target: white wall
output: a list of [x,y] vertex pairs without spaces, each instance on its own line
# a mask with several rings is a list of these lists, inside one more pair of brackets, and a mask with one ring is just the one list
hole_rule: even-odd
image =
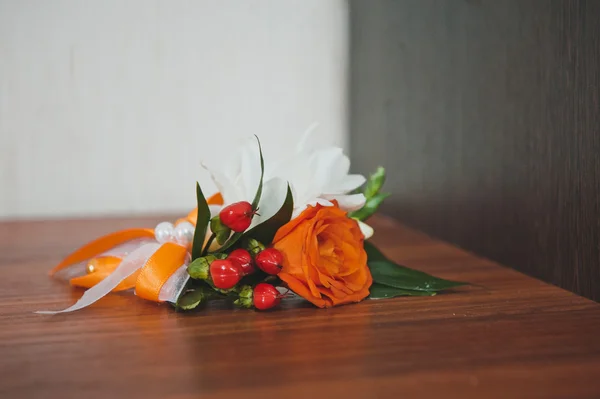
[[237,138],[257,133],[269,151],[282,145],[317,120],[324,140],[344,145],[346,129],[345,100],[347,37],[347,9],[344,0],[157,0],[0,0],[0,218],[149,213],[163,211],[185,211],[195,205],[194,181],[207,181],[199,165],[201,153],[219,154],[215,144],[233,142]]

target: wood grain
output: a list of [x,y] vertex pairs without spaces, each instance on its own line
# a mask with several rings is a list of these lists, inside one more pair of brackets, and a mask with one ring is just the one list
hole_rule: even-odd
[[46,276],[49,269],[71,250],[100,235],[125,227],[148,227],[165,218],[119,219],[0,223],[0,398],[230,398],[308,397],[383,398],[414,397],[499,398],[587,398],[600,397],[600,305],[435,240],[383,218],[374,220],[377,233],[373,241],[394,260],[444,278],[470,281],[477,285],[434,297],[371,301],[322,311],[300,301],[289,301],[281,310],[270,312],[231,309],[221,302],[194,314],[175,313],[169,306],[153,304],[127,294],[112,294],[85,310],[66,315],[44,316],[31,313],[36,310],[61,308],[70,304],[83,292]]
[[383,211],[418,229],[585,296],[600,300],[600,114],[600,0],[476,0],[468,1],[444,0],[362,1],[351,1],[352,28],[351,77],[351,143],[353,167],[367,173],[381,163],[389,169],[388,190],[393,193]]

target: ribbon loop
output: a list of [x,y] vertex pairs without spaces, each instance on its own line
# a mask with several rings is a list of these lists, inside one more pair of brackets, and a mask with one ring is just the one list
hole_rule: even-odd
[[89,259],[99,255],[125,242],[140,238],[154,238],[154,233],[153,229],[128,229],[112,233],[95,240],[85,245],[69,255],[60,263],[50,271],[50,276],[65,268],[72,265]]
[[171,275],[183,265],[187,263],[188,253],[186,248],[174,243],[166,242],[148,259],[140,272],[135,285],[135,294],[141,298],[157,302],[161,302],[159,299],[160,291]]

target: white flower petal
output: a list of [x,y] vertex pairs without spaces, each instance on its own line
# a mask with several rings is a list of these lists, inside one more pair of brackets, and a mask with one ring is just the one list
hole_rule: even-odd
[[325,199],[319,198],[316,199],[310,203],[309,204],[313,206],[319,205],[327,207],[333,206],[333,203]]
[[292,214],[292,219],[296,218],[297,217],[305,210],[307,206],[303,206],[305,207],[295,207]]
[[206,164],[202,163],[202,167],[207,170],[210,174],[212,179],[217,187],[223,198],[226,204],[236,202],[240,196],[239,190],[231,179],[219,170],[209,168]]
[[315,206],[320,205],[326,207],[334,206],[333,205],[333,203],[325,199],[321,198],[315,198],[305,201],[303,201],[300,206],[294,206],[294,211],[292,217],[292,219],[298,216],[299,215],[306,209],[310,206],[314,207]]
[[361,208],[365,205],[366,199],[363,194],[353,194],[351,195],[325,195],[324,198],[331,200],[337,200],[339,207],[344,210],[349,212],[357,210]]
[[251,228],[269,219],[277,213],[285,201],[287,193],[287,182],[279,178],[273,178],[263,184],[263,189],[260,201],[258,206],[259,208],[258,213],[260,213],[253,218],[250,228]]
[[[255,225],[267,219],[277,211],[285,199],[285,181],[289,182],[294,200],[294,218],[310,205],[332,206],[331,200],[337,200],[341,209],[348,211],[359,209],[365,204],[365,197],[361,194],[348,194],[363,184],[366,179],[361,175],[349,175],[350,161],[341,148],[330,146],[321,148],[321,142],[315,133],[313,125],[300,139],[294,153],[279,150],[277,159],[265,158],[265,171],[263,193],[264,200],[259,204],[261,216],[252,221]],[[243,200],[251,202],[254,197],[260,176],[260,164],[257,144],[255,138],[245,141],[239,152],[233,154],[234,160],[221,159],[222,167],[217,170],[213,168],[209,169],[224,198],[225,204]],[[273,183],[273,193],[268,195],[267,181],[278,181]]]
[[356,174],[348,175],[344,177],[340,180],[339,184],[334,184],[330,190],[331,192],[325,194],[345,194],[361,186],[366,182],[366,178],[362,175]]
[[366,239],[368,239],[372,237],[374,233],[374,229],[372,227],[365,223],[361,221],[357,221],[361,231]]
[[244,188],[244,196],[247,201],[251,202],[255,195],[260,181],[261,168],[260,163],[260,154],[258,150],[258,143],[254,139],[254,143],[244,146],[240,155],[241,167],[239,184]]
[[329,148],[321,149],[317,151],[311,156],[310,163],[311,170],[313,174],[311,183],[323,189],[332,183],[338,183],[340,179],[347,175],[350,164],[349,160],[343,153],[343,149],[336,147],[331,147]]
[[310,125],[302,135],[297,145],[297,153],[310,153],[314,152],[317,148],[316,149],[315,145],[320,142],[316,136],[316,128],[318,127],[318,123],[314,123]]
[[336,164],[331,172],[332,181],[329,182],[334,184],[339,181],[340,181],[348,175],[350,168],[350,161],[348,157],[344,154],[342,149],[340,148],[341,154],[342,152],[342,157],[338,158]]

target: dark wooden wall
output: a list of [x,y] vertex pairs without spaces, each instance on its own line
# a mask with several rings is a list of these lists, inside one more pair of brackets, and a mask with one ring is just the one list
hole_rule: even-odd
[[600,0],[470,0],[351,0],[351,56],[350,109],[351,147],[354,169],[365,173],[381,163],[389,170],[388,188],[393,194],[383,210],[412,226],[524,272],[600,301]]

